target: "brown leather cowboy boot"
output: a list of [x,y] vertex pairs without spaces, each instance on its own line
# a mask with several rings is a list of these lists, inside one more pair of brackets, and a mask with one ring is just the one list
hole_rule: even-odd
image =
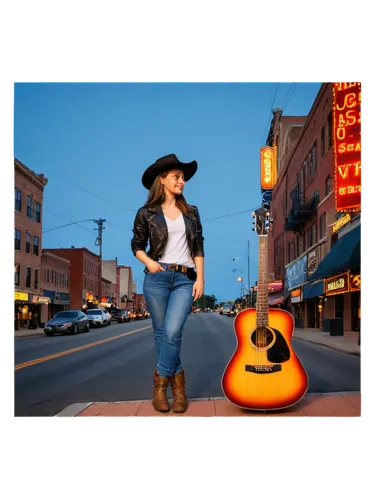
[[176,413],[181,413],[185,412],[188,407],[188,400],[186,395],[185,384],[184,369],[181,372],[170,377],[172,389],[173,398],[172,405],[172,411]]
[[154,386],[153,393],[152,404],[155,410],[161,412],[168,412],[170,409],[170,405],[167,396],[167,390],[169,383],[169,377],[160,377],[155,369],[154,378]]

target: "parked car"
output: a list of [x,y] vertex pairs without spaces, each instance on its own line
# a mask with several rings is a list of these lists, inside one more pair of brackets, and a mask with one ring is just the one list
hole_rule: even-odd
[[106,326],[110,325],[111,320],[111,316],[110,315],[107,311],[101,308],[97,308],[99,309],[89,309],[86,314],[90,322],[90,326],[94,326],[99,327]]
[[121,309],[117,308],[119,309],[114,309],[112,312],[112,319],[113,321],[117,321],[119,323],[123,323],[129,321],[130,321],[129,315],[127,310]]
[[51,336],[55,333],[63,333],[70,332],[76,334],[81,331],[89,332],[89,319],[87,315],[81,311],[77,310],[70,310],[68,311],[62,311],[57,313],[46,323],[44,327],[44,331],[47,336]]

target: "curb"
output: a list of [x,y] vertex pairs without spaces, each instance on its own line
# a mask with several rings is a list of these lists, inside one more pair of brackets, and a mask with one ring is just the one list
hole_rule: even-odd
[[[75,417],[77,416],[90,406],[94,404],[102,404],[115,403],[119,404],[126,403],[132,403],[136,404],[143,403],[151,403],[152,399],[148,399],[144,400],[118,401],[107,401],[80,403],[74,403],[68,406],[60,412],[53,417]],[[343,396],[350,395],[361,394],[361,391],[344,391],[340,392],[314,393],[309,393],[305,394],[304,398],[319,396]],[[225,400],[225,397],[207,397],[205,398],[189,398],[189,402],[201,402],[210,401]]]
[[314,341],[301,337],[294,335],[294,338],[305,341],[323,346],[336,351],[355,356],[360,357],[360,352],[353,351],[343,348],[332,345],[330,345],[314,340]]
[[39,337],[43,337],[47,336],[43,333],[37,333],[39,334],[22,335],[18,336],[14,336],[14,339],[31,338]]

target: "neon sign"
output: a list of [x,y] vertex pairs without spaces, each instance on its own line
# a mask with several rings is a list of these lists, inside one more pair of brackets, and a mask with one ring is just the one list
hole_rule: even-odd
[[335,167],[335,190],[336,212],[358,212],[361,208],[361,82],[345,83],[334,83],[333,88],[333,132]]
[[261,176],[261,188],[265,190],[272,190],[276,183],[276,165],[274,153],[273,148],[268,146],[260,149]]

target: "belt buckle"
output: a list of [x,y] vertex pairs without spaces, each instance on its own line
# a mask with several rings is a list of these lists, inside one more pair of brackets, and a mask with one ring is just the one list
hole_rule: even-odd
[[170,264],[169,269],[173,271],[177,271],[178,269],[178,265],[171,265]]

